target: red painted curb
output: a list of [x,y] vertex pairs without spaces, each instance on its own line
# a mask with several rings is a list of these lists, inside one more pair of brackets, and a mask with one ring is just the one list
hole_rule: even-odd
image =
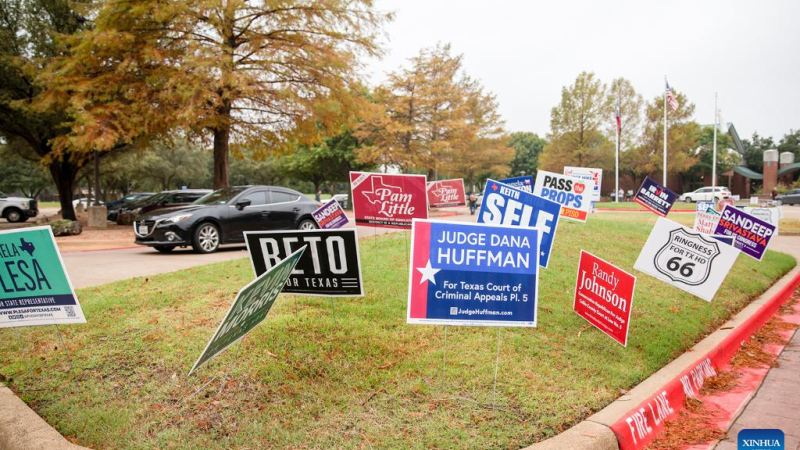
[[631,410],[620,420],[610,426],[618,439],[620,450],[639,450],[645,448],[664,428],[664,421],[673,417],[681,410],[687,397],[696,397],[705,380],[716,375],[718,369],[723,368],[738,349],[777,312],[781,305],[787,301],[800,284],[800,272],[754,314],[739,326],[712,350],[707,353],[688,369],[664,385],[659,392]]

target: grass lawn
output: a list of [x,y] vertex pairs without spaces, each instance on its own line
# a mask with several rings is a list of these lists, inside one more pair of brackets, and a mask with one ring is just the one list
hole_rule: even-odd
[[[69,439],[97,449],[236,448],[432,448],[517,449],[559,433],[603,407],[700,340],[796,264],[792,257],[770,251],[761,263],[742,255],[711,304],[631,269],[656,217],[653,213],[595,213],[586,224],[561,222],[550,266],[541,276],[538,329],[500,329],[500,361],[495,410],[492,390],[498,328],[448,327],[446,373],[442,372],[444,327],[405,325],[407,260],[402,232],[360,242],[367,296],[350,299],[281,296],[266,320],[246,338],[190,377],[185,376],[226,312],[237,290],[253,278],[248,260],[221,263],[160,276],[136,279],[78,291],[89,324],[61,327],[71,357],[65,355],[55,326],[0,330],[0,375],[20,397]],[[571,311],[577,266],[581,247],[638,275],[629,345],[624,349]],[[674,217],[687,224],[694,216],[685,213]]]
[[59,202],[39,202],[38,204],[39,208],[60,208],[61,206]]

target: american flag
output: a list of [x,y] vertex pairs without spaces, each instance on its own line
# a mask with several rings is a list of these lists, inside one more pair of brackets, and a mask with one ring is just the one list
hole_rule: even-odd
[[619,104],[619,100],[615,101],[615,113],[617,125],[617,132],[620,132],[621,128],[621,112]]
[[679,104],[676,98],[673,93],[671,88],[667,82],[666,85],[666,100],[672,111],[674,112],[678,109],[679,105]]

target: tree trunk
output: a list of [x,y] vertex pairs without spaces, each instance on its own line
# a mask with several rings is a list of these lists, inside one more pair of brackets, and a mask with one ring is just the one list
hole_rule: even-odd
[[78,166],[66,160],[54,161],[50,163],[49,170],[56,185],[59,196],[59,200],[61,207],[62,218],[73,221],[77,220],[73,204],[72,205],[75,187],[75,183],[78,170]]
[[229,187],[229,150],[230,128],[226,125],[221,125],[220,127],[213,130],[213,150],[214,166],[213,189],[219,189]]

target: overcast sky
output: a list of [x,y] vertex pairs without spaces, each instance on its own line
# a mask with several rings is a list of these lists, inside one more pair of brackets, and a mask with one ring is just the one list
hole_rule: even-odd
[[466,73],[481,80],[486,89],[497,94],[501,113],[510,131],[532,131],[544,136],[549,130],[550,109],[558,102],[562,86],[571,84],[580,71],[593,71],[606,83],[619,76],[630,79],[636,90],[648,100],[663,93],[664,74],[674,88],[686,94],[696,106],[695,119],[700,123],[713,123],[714,91],[718,92],[723,120],[734,123],[741,137],[749,138],[754,131],[778,139],[791,128],[800,127],[800,1],[639,1],[411,0],[378,0],[378,9],[396,12],[395,20],[387,26],[386,57],[367,65],[373,84],[383,82],[386,73],[403,65],[423,47],[450,42],[455,52],[463,54]]

